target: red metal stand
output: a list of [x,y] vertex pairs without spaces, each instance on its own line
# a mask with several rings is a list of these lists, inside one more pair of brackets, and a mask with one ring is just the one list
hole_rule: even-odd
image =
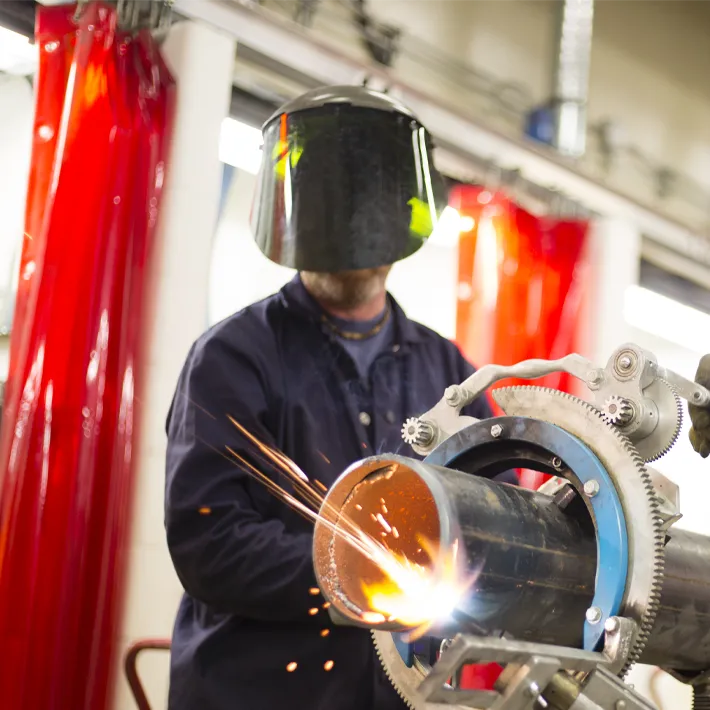
[[155,640],[147,639],[134,643],[128,650],[124,659],[124,668],[127,680],[135,700],[138,710],[152,710],[151,706],[140,679],[137,668],[137,664],[139,655],[146,651],[154,650],[165,651],[170,651],[171,645],[170,640],[164,639]]

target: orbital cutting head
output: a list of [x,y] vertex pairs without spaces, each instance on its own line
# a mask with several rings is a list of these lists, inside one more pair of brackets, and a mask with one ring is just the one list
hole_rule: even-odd
[[[616,491],[622,511],[628,546],[627,563],[614,562],[605,552],[599,562],[601,568],[616,571],[615,583],[620,586],[621,596],[616,610],[605,609],[591,598],[579,622],[605,633],[604,621],[614,612],[635,623],[636,633],[631,635],[619,668],[622,676],[631,663],[638,659],[648,638],[658,606],[663,567],[663,550],[664,538],[654,488],[638,454],[617,428],[608,423],[595,407],[583,401],[556,391],[533,387],[517,387],[494,391],[494,397],[506,414],[522,417],[541,425],[547,422],[586,446],[612,479],[605,483],[599,472],[593,476],[594,488],[585,486],[584,475],[589,475],[589,464],[578,464],[579,476],[569,469],[568,475],[597,525],[601,525],[607,538],[611,523],[603,518],[606,505],[594,510],[591,501],[601,502],[602,491]],[[548,465],[546,469],[534,460],[541,450],[524,462],[520,449],[508,449],[507,458],[500,455],[507,445],[510,423],[505,419],[467,427],[442,443],[426,462],[478,473],[487,465],[499,470],[506,466],[525,465],[559,475],[560,461],[567,470],[570,453],[546,451]],[[428,674],[432,657],[430,649],[417,654],[412,646],[403,646],[401,637],[383,630],[374,630],[375,643],[386,670],[395,686],[411,707],[426,708],[426,703],[418,693],[418,685]],[[497,460],[474,434],[495,427],[498,431],[489,438],[495,440],[499,453]],[[596,591],[603,593],[604,575],[597,574]],[[536,440],[545,451],[543,428],[536,433]],[[514,636],[524,632],[520,629],[515,629]]]

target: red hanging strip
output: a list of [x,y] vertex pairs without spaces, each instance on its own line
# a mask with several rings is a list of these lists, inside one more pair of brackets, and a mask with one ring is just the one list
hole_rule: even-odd
[[22,328],[28,329],[26,353],[14,373],[27,372],[16,384],[15,426],[4,427],[0,450],[0,472],[4,471],[0,512],[0,676],[0,695],[7,710],[99,710],[107,706],[111,683],[110,673],[121,604],[123,557],[130,505],[132,454],[136,431],[133,416],[144,306],[142,297],[163,179],[172,108],[173,82],[149,34],[134,39],[117,30],[115,9],[107,4],[93,3],[85,8],[79,24],[58,137],[52,177],[44,210],[42,237],[45,247],[30,287]]
[[[468,357],[479,364],[494,363],[509,365],[530,358],[556,358],[573,351],[577,343],[577,321],[582,293],[583,253],[588,227],[587,222],[536,217],[518,206],[501,193],[494,193],[478,187],[462,186],[453,191],[451,204],[470,220],[471,228],[461,234],[459,253],[459,296],[457,304],[457,342]],[[566,375],[553,375],[535,384],[566,390],[570,383]],[[508,381],[498,386],[522,383]]]
[[[39,64],[35,86],[35,112],[33,126],[32,155],[25,211],[25,232],[23,236],[19,280],[15,303],[13,335],[10,343],[9,386],[23,379],[21,374],[13,375],[18,363],[24,360],[21,354],[22,348],[27,346],[28,329],[19,326],[27,322],[25,316],[28,306],[28,299],[38,262],[42,257],[44,247],[42,224],[53,164],[68,75],[72,60],[75,41],[74,6],[58,6],[44,9],[37,13],[35,35],[39,56]],[[6,392],[8,401],[11,395]]]

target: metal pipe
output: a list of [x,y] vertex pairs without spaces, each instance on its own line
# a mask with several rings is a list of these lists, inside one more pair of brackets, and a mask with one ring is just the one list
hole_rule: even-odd
[[594,0],[565,0],[561,3],[555,68],[553,101],[555,110],[554,145],[561,154],[579,158],[584,152],[586,143],[586,114],[590,60],[591,56]]
[[[389,548],[425,565],[429,560],[416,555],[421,546],[417,534],[423,534],[444,551],[458,538],[463,548],[466,570],[480,569],[474,585],[456,609],[456,631],[471,628],[508,632],[517,639],[575,647],[581,646],[585,612],[593,598],[596,567],[595,531],[583,505],[561,509],[550,496],[398,456],[370,457],[350,467],[332,487],[321,510],[324,519],[316,524],[314,539],[315,570],[321,589],[336,610],[350,622],[362,624],[368,601],[362,591],[362,581],[377,582],[384,574],[340,539],[333,531],[348,517],[372,536],[383,532],[376,517],[383,499],[388,509],[387,524],[398,529],[398,537],[387,536]],[[684,672],[710,668],[710,537],[672,529],[666,549],[666,569],[659,612],[642,661]],[[392,630],[404,630],[404,626],[388,622],[363,625]]]
[[[593,595],[596,566],[596,545],[588,519],[580,521],[560,510],[549,496],[399,456],[371,457],[346,470],[331,489],[320,512],[324,520],[316,524],[314,535],[314,556],[316,575],[322,590],[337,611],[356,624],[369,609],[361,584],[381,581],[385,574],[332,531],[347,518],[378,540],[383,530],[376,517],[383,499],[388,509],[387,524],[398,531],[398,537],[386,536],[391,550],[423,565],[430,564],[419,537],[428,538],[443,555],[458,538],[465,554],[460,554],[469,570],[480,568],[473,592],[457,607],[460,617],[472,619],[476,625],[492,630],[504,629],[517,638],[576,645],[581,644],[583,624],[570,624],[570,618],[583,619]],[[378,629],[404,630],[400,624],[379,624]]]

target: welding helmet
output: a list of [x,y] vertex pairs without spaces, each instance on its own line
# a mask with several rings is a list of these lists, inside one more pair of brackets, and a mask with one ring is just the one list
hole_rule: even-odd
[[358,85],[315,89],[284,105],[264,124],[262,161],[251,216],[252,233],[260,249],[271,261],[302,271],[331,272],[378,267],[394,263],[416,252],[431,234],[446,200],[444,182],[433,167],[431,136],[410,110],[388,95]]

